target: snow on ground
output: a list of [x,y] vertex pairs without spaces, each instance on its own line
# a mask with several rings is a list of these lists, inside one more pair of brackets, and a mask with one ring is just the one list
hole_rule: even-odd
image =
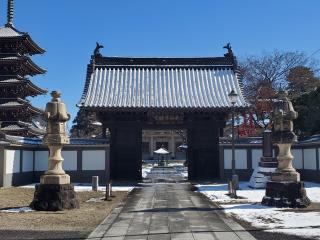
[[282,209],[271,207],[267,207],[257,203],[255,204],[247,204],[221,205],[226,213],[234,216],[240,219],[251,223],[253,227],[266,229],[266,231],[273,232],[277,232],[301,236],[308,237],[308,238],[312,237],[316,239],[320,239],[320,212],[291,212],[285,211],[289,209]]
[[172,167],[176,167],[175,168],[177,172],[177,175],[179,175],[185,178],[188,178],[188,168],[184,166],[184,162],[183,161],[181,162],[169,163],[168,166]]
[[[198,191],[204,194],[210,199],[215,202],[222,203],[237,203],[246,202],[259,203],[262,199],[265,194],[265,189],[253,189],[249,187],[249,182],[239,182],[239,190],[237,190],[237,195],[245,199],[233,199],[226,195],[228,192],[228,187],[227,183],[217,184],[200,185],[196,185]],[[312,202],[320,202],[320,184],[308,182],[305,182],[306,191],[308,196]]]
[[[202,193],[215,202],[220,204],[224,209],[227,214],[232,215],[237,218],[251,223],[253,227],[265,229],[265,231],[278,232],[311,238],[320,239],[320,211],[291,211],[287,208],[279,208],[263,206],[260,203],[265,193],[265,189],[251,189],[248,182],[240,182],[239,191],[238,189],[236,194],[244,199],[232,199],[226,195],[228,192],[228,188],[227,184],[195,185],[198,187],[198,191]],[[319,203],[320,201],[320,184],[308,182],[305,183],[307,194],[311,201]]]
[[152,169],[153,168],[153,164],[143,164],[142,169],[142,178],[146,178],[149,173]]
[[[72,183],[74,186],[74,190],[77,192],[87,191],[91,191],[92,189],[92,185],[89,183]],[[124,191],[129,192],[135,187],[133,186],[112,186],[112,191],[116,191],[114,192],[120,191]],[[36,183],[31,184],[22,186],[19,187],[26,188],[35,188]],[[98,189],[98,191],[105,191],[105,186],[99,186]]]
[[[174,167],[177,172],[177,175],[181,175],[182,177],[187,178],[188,176],[188,168],[186,167],[184,167],[183,161],[179,162],[168,163],[167,167]],[[142,169],[142,177],[145,178],[146,178],[148,174],[149,174],[153,167],[154,166],[158,166],[158,164],[154,164],[147,163],[149,164],[143,164]]]
[[29,207],[18,207],[20,208],[15,208],[5,209],[1,210],[1,212],[12,213],[19,213],[28,212],[35,211]]

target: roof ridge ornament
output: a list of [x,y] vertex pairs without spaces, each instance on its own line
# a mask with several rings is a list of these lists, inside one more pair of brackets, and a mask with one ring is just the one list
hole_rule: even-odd
[[231,59],[233,64],[234,70],[235,72],[238,71],[238,63],[236,57],[233,52],[230,42],[229,42],[224,46],[223,47],[223,48],[228,50],[229,51],[225,54],[224,55],[225,58],[230,59]]
[[234,56],[230,42],[228,42],[227,45],[223,46],[223,48],[228,50],[229,51],[225,54],[223,55],[226,57],[230,57],[230,58],[234,57]]
[[5,26],[8,27],[13,27],[13,23],[14,9],[14,0],[8,0],[7,11],[7,22]]
[[94,57],[102,57],[101,52],[100,54],[100,49],[103,48],[104,48],[104,46],[99,44],[100,43],[96,42],[96,46],[94,50]]

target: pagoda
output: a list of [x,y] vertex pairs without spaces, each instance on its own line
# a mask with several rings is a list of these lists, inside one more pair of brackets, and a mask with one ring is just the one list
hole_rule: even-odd
[[34,76],[38,74],[44,74],[46,71],[35,64],[29,57],[35,54],[42,54],[46,51],[39,47],[32,39],[28,33],[19,31],[13,26],[13,0],[8,0],[7,21],[4,27],[0,27],[0,133],[23,136],[38,136],[44,134],[44,129],[38,126],[33,119],[39,117],[44,111],[31,105],[27,97],[45,94],[47,91],[38,87],[27,78],[30,76]]

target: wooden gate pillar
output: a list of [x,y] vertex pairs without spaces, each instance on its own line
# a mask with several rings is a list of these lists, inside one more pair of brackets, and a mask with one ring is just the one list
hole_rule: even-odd
[[214,122],[207,120],[209,121],[193,122],[192,126],[188,128],[188,164],[189,180],[211,180],[219,178],[219,140],[218,136],[219,132],[219,128],[215,124]]
[[111,136],[110,147],[110,159],[111,179],[116,180],[142,180],[142,155],[141,151],[142,139],[142,132],[141,127],[137,127],[137,123],[127,123],[125,124],[118,124],[110,129]]

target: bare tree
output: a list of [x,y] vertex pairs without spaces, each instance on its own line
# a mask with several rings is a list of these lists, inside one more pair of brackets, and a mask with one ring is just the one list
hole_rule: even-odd
[[[303,66],[312,69],[312,64],[315,64],[304,53],[298,52],[289,52],[273,51],[273,52],[258,56],[249,56],[240,63],[243,76],[244,77],[243,82],[246,95],[252,106],[251,110],[256,126],[266,129],[270,123],[270,113],[272,109],[272,103],[277,90],[280,88],[289,89],[288,77],[291,70]],[[295,79],[299,78],[299,74],[295,74],[296,78]]]

